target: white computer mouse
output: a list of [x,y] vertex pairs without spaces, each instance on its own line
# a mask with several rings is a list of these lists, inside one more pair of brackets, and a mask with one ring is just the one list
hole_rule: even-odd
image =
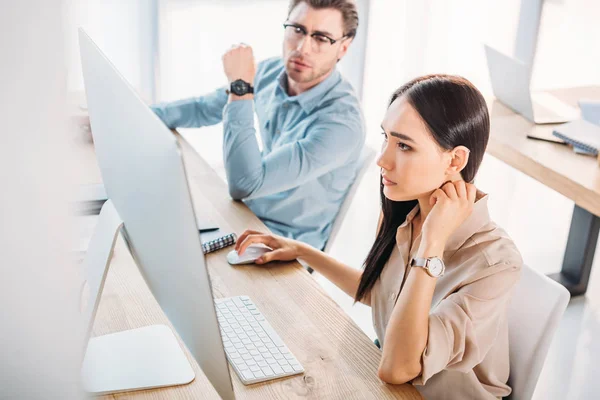
[[250,264],[255,262],[259,257],[268,252],[272,250],[264,245],[259,244],[257,245],[250,245],[240,257],[237,252],[238,251],[233,250],[227,254],[227,260],[229,264],[234,265]]

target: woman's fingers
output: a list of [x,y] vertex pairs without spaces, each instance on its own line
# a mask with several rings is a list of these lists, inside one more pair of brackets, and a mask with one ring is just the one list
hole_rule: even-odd
[[262,232],[257,231],[247,229],[249,230],[245,230],[239,237],[236,243],[235,248],[236,251],[239,251],[239,248],[241,244],[246,238],[248,236],[252,234],[262,234]]
[[458,199],[458,194],[455,186],[453,182],[446,182],[441,188],[445,193],[449,199],[454,200]]
[[430,205],[433,206],[438,203],[438,201],[448,198],[445,192],[441,189],[436,189],[432,194],[430,197]]
[[253,244],[260,243],[264,244],[268,246],[272,243],[272,241],[269,235],[259,234],[250,234],[242,241],[237,251],[238,255],[242,255],[249,245]]
[[462,199],[467,200],[468,196],[467,195],[467,190],[466,183],[463,181],[457,181],[453,183],[456,190],[458,197],[458,198]]
[[471,203],[475,203],[477,192],[476,186],[472,184],[466,184],[467,196],[468,201]]

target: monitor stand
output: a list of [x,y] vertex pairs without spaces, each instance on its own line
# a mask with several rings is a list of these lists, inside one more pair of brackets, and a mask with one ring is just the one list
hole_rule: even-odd
[[[165,325],[153,325],[91,338],[89,340],[81,371],[81,377],[84,390],[92,395],[98,395],[186,384],[194,380],[195,374],[177,339],[169,327]],[[86,339],[91,331],[117,238],[123,223],[112,201],[108,200],[103,205],[83,263],[84,267],[85,280],[82,285],[81,302]]]

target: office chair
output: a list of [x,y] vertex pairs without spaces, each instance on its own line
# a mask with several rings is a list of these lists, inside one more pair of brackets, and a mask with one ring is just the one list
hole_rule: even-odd
[[520,400],[531,399],[544,363],[550,344],[570,299],[570,295],[567,289],[555,281],[525,265],[522,269],[522,275],[514,291],[512,300],[508,310],[509,338],[510,373],[508,384],[512,387],[512,393],[507,399]]

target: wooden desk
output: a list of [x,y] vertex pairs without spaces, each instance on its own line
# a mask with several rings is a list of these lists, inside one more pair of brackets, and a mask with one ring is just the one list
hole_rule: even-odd
[[[241,399],[285,399],[302,398],[325,399],[381,399],[386,398],[423,399],[411,385],[390,386],[382,383],[376,375],[381,353],[370,340],[297,262],[293,262],[270,267],[232,267],[226,262],[225,255],[231,249],[224,249],[206,256],[215,297],[249,295],[305,368],[304,375],[244,387],[231,367],[230,371],[236,396]],[[123,241],[119,239],[112,261],[93,328],[93,336],[155,324],[167,324],[173,329],[143,280]],[[244,205],[229,198],[226,185],[187,143],[179,136],[195,205],[198,210],[210,211],[212,218],[223,230],[241,232],[247,228],[267,230],[260,220]],[[109,396],[103,398],[170,399],[213,399],[219,397],[181,341],[180,342],[196,374],[195,380],[188,385]],[[101,177],[96,163],[93,145],[82,145],[81,158],[80,183],[100,183]]]
[[[574,295],[581,295],[586,291],[600,228],[600,167],[595,158],[575,154],[571,148],[567,146],[529,139],[525,136],[530,132],[550,132],[558,125],[535,125],[492,98],[488,103],[491,109],[491,133],[487,151],[493,156],[569,198],[575,202],[572,221],[562,271],[550,276],[564,285]],[[600,99],[600,87],[583,87],[568,89],[556,90],[552,93],[567,103],[576,106],[579,99],[584,98]]]

